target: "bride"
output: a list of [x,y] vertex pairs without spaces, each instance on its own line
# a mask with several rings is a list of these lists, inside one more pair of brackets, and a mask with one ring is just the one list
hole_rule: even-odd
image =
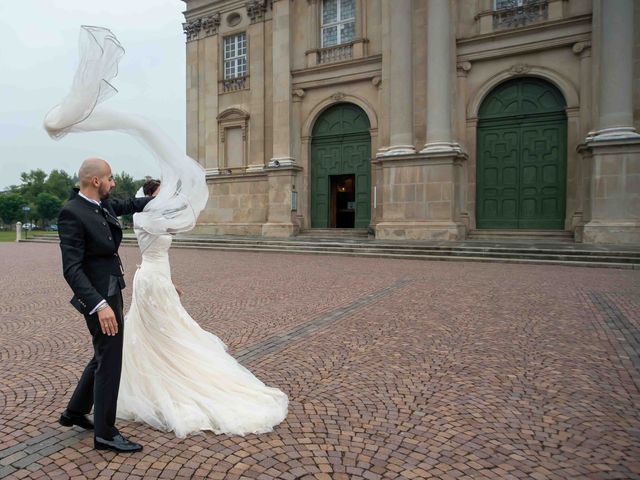
[[[173,236],[169,234],[150,234],[136,224],[140,214],[134,214],[134,228],[142,253],[142,262],[134,277],[131,307],[125,319],[126,328],[124,339],[123,366],[118,403],[118,418],[141,421],[161,430],[172,430],[179,437],[201,430],[240,435],[267,432],[286,417],[288,400],[286,395],[278,389],[267,387],[226,352],[226,346],[218,337],[202,329],[189,315],[180,303],[179,290],[172,284],[168,252]],[[158,196],[161,182],[152,179],[143,186],[144,195]]]
[[117,92],[110,82],[117,74],[119,61],[125,50],[111,31],[100,27],[82,26],[80,38],[80,59],[69,94],[45,116],[45,127],[51,137],[58,139],[70,132],[121,131],[134,137],[150,150],[159,164],[162,175],[162,188],[147,188],[146,193],[157,197],[133,218],[135,230],[142,255],[142,264],[135,274],[131,307],[126,317],[124,336],[123,366],[117,412],[120,418],[145,422],[162,431],[173,431],[179,438],[201,430],[240,435],[268,432],[287,416],[288,398],[282,391],[265,385],[227,353],[225,345],[214,335],[200,328],[184,309],[171,279],[168,253],[173,234],[191,230],[206,204],[209,194],[203,167],[186,155],[145,117],[108,109],[99,104]]

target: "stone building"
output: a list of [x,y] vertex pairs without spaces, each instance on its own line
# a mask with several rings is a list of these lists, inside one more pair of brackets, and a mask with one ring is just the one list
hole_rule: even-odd
[[199,220],[198,231],[215,234],[293,236],[302,230],[336,228],[367,229],[381,239],[464,239],[473,231],[553,230],[571,232],[577,242],[640,243],[640,59],[640,12],[640,4],[629,0],[186,0],[187,152],[206,168],[210,202]]

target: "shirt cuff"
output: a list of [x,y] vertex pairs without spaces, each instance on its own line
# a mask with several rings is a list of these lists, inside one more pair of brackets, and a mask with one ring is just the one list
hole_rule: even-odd
[[93,315],[102,305],[108,303],[104,299],[96,305],[90,312],[89,315]]

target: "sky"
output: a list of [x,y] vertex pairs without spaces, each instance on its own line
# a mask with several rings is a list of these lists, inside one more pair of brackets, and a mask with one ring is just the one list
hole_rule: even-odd
[[47,135],[42,125],[45,114],[65,96],[69,89],[78,60],[78,41],[81,24],[108,27],[116,36],[127,52],[120,62],[119,73],[113,83],[119,92],[103,104],[108,107],[149,117],[175,142],[184,150],[186,133],[185,112],[185,39],[182,30],[184,2],[177,0],[0,0],[0,191],[11,185],[20,183],[20,172],[39,168],[47,172],[60,168],[73,175],[84,158],[97,156],[108,160],[114,173],[126,172],[138,180],[146,175],[158,176],[160,171],[150,153],[134,139],[122,133],[108,132],[71,133],[56,142]]

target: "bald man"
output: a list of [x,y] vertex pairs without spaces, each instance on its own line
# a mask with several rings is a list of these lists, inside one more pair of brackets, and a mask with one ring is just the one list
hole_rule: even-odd
[[[125,200],[110,199],[109,195],[115,184],[109,164],[105,160],[92,158],[84,161],[79,170],[80,188],[73,191],[71,196],[60,212],[58,224],[64,276],[74,293],[71,303],[84,317],[93,341],[94,354],[85,369],[69,402],[59,421],[64,426],[76,426],[94,430],[94,445],[96,449],[112,450],[118,452],[134,452],[142,450],[142,446],[124,438],[115,427],[116,411],[122,361],[123,329],[123,304],[121,291],[125,286],[123,277],[124,271],[117,252],[122,238],[122,229],[117,217],[142,211],[145,206],[153,197],[136,198]],[[87,416],[93,405],[94,411],[93,424]]]

